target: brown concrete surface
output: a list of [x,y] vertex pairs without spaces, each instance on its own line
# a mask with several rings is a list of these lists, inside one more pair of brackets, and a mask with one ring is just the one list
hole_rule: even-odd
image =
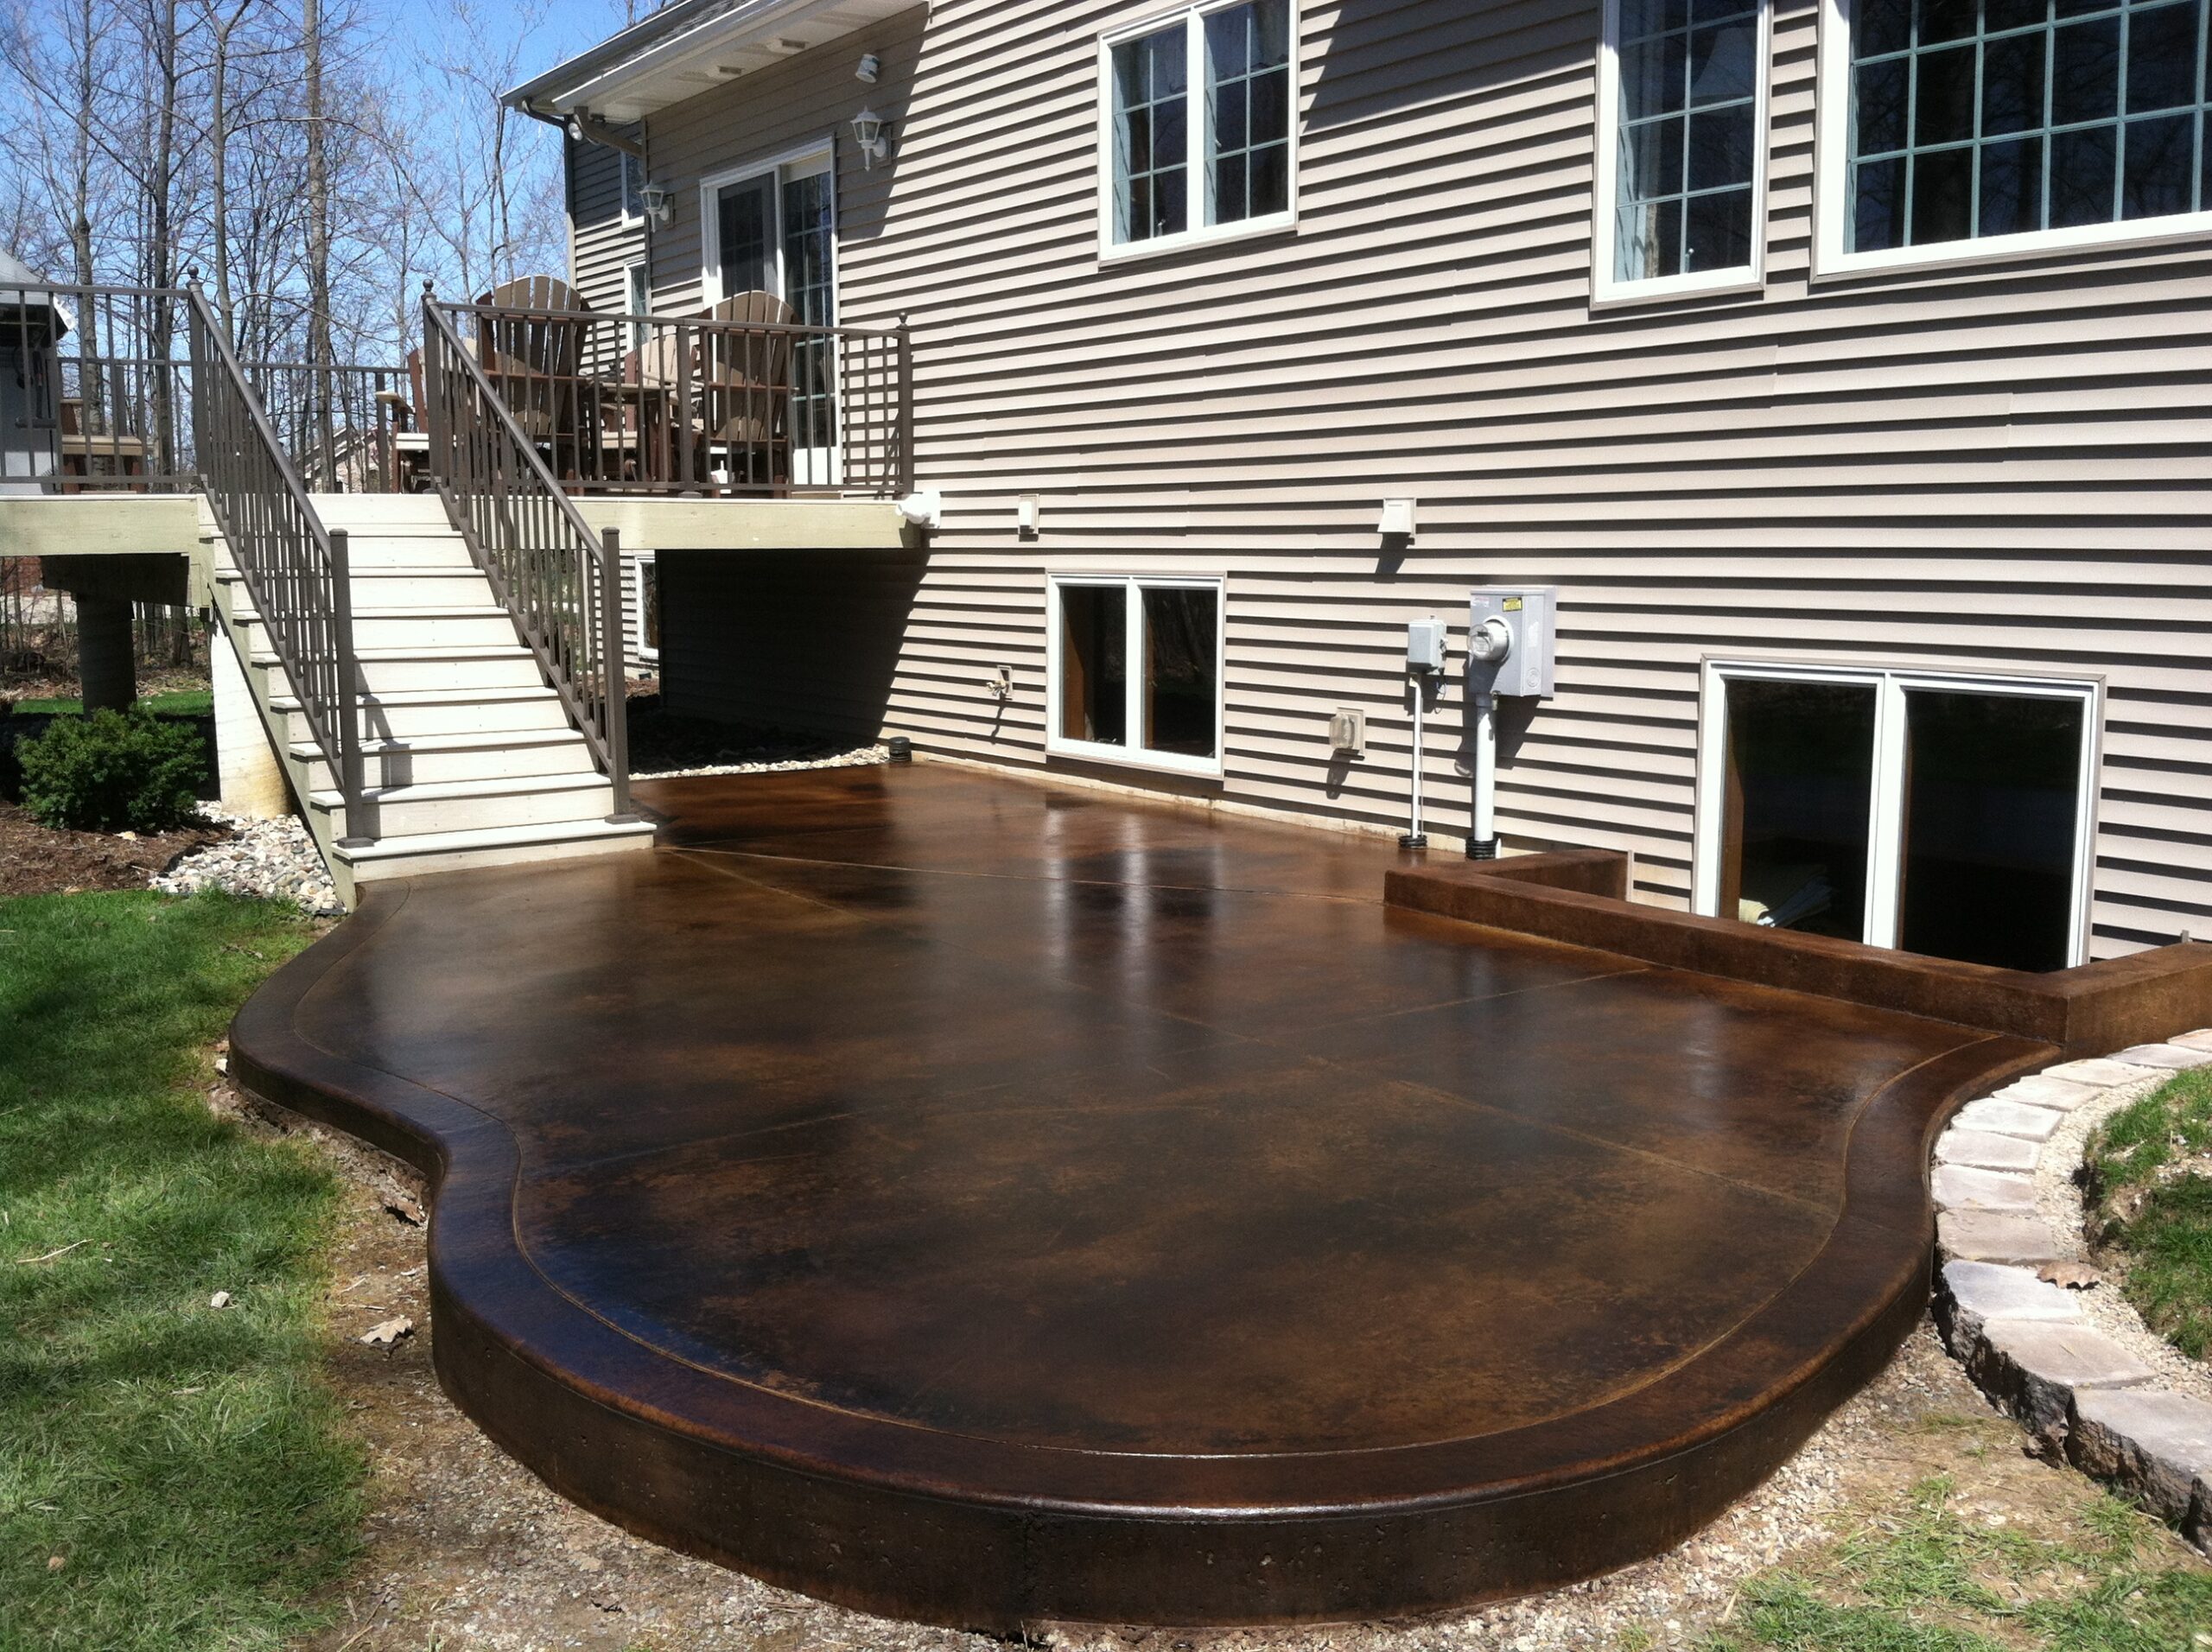
[[668,820],[658,854],[378,886],[358,917],[272,981],[233,1029],[239,1073],[252,1088],[403,1153],[440,1180],[431,1244],[440,1377],[488,1433],[562,1491],[632,1528],[811,1592],[892,1614],[1003,1630],[1050,1618],[1185,1624],[1366,1617],[1465,1604],[1585,1577],[1668,1547],[1755,1484],[1884,1360],[1923,1308],[1931,1225],[1923,1174],[1928,1137],[1956,1099],[2054,1054],[2050,1045],[1386,907],[1382,882],[1402,856],[1372,841],[1252,823],[928,765],[640,784],[639,801]]

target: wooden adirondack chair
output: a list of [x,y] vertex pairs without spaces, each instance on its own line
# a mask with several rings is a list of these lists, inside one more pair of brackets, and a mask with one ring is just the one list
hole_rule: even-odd
[[577,477],[594,403],[582,371],[590,308],[573,289],[554,277],[537,276],[505,283],[478,300],[479,304],[504,314],[480,315],[475,342],[478,359],[523,432],[550,450],[556,476]]
[[702,433],[711,456],[738,486],[782,486],[790,478],[790,411],[794,334],[775,329],[793,325],[797,313],[783,300],[764,291],[748,291],[721,301],[705,314],[704,321],[733,325],[702,328],[698,376]]

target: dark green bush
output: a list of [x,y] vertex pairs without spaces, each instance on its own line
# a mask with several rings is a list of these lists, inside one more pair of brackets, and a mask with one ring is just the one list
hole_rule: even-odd
[[86,830],[167,831],[195,817],[195,793],[207,766],[206,743],[193,724],[162,721],[143,712],[104,710],[85,718],[56,718],[41,737],[17,745],[23,807],[47,826]]

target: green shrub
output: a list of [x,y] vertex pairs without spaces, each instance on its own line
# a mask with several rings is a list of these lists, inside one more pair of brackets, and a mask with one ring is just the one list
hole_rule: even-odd
[[166,831],[194,817],[196,791],[207,767],[205,741],[196,726],[163,721],[140,711],[104,710],[86,718],[56,718],[41,737],[17,745],[23,807],[47,826],[84,830]]

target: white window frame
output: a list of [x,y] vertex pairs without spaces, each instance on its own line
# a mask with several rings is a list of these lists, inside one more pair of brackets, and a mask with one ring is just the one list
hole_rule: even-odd
[[[647,181],[645,162],[643,158],[622,149],[617,149],[618,172],[618,216],[624,228],[637,228],[645,222],[642,203],[643,192]],[[638,210],[632,211],[632,195],[630,181],[633,168],[637,181],[635,194],[639,203]]]
[[1761,290],[1764,283],[1772,61],[1771,31],[1772,0],[1761,0],[1757,9],[1750,262],[1725,269],[1626,281],[1617,276],[1618,149],[1621,126],[1619,73],[1620,0],[1605,0],[1597,75],[1596,143],[1592,225],[1592,302],[1602,305],[1694,295]]
[[1179,233],[1123,242],[1115,239],[1116,200],[1113,51],[1117,45],[1162,30],[1180,18],[1186,32],[1186,200],[1193,221],[1204,219],[1209,197],[1204,147],[1205,65],[1203,18],[1243,3],[1246,0],[1184,0],[1183,3],[1149,10],[1100,35],[1096,50],[1097,200],[1098,257],[1104,264],[1166,255],[1185,249],[1294,230],[1299,219],[1301,85],[1302,0],[1287,0],[1288,102],[1286,168],[1286,209],[1281,212],[1220,225],[1192,221]]
[[[1084,572],[1048,574],[1046,586],[1047,680],[1046,730],[1047,753],[1125,766],[1211,778],[1224,776],[1225,736],[1226,577],[1220,574]],[[1217,688],[1212,758],[1147,750],[1135,743],[1142,727],[1143,661],[1142,588],[1206,588],[1215,592],[1217,620],[1215,675]],[[1060,734],[1063,676],[1062,590],[1069,588],[1125,588],[1125,658],[1128,664],[1124,725],[1131,743],[1121,746],[1067,738]]]
[[1821,0],[1816,86],[1817,125],[1813,275],[1815,279],[1889,270],[2002,263],[2091,249],[2125,249],[2203,239],[2212,234],[2212,211],[2021,232],[2015,234],[1864,251],[1846,251],[1845,228],[1853,199],[1850,173],[1852,98],[1851,65],[1853,0]]
[[[623,266],[623,306],[625,314],[651,315],[652,308],[652,288],[649,259],[641,257],[628,261]],[[641,350],[646,342],[649,327],[642,321],[626,324],[626,348],[631,351]],[[643,283],[643,302],[638,302],[639,295],[634,284],[641,275]]]
[[657,552],[652,549],[632,553],[628,559],[630,563],[632,601],[632,639],[633,653],[642,663],[658,663],[663,650],[647,644],[646,568],[654,569],[656,588],[658,585]]
[[724,289],[721,264],[718,197],[723,188],[772,175],[775,184],[774,215],[777,232],[771,238],[778,296],[783,296],[788,283],[783,267],[782,194],[786,183],[824,173],[830,177],[831,233],[830,249],[830,276],[836,315],[842,316],[840,261],[840,193],[834,135],[824,137],[776,156],[702,177],[699,181],[701,286],[702,307],[709,308],[732,295]]
[[2067,961],[2069,967],[2087,959],[2096,824],[2096,778],[2100,767],[2104,687],[2101,679],[1848,664],[1797,664],[1708,658],[1702,666],[1694,841],[1693,912],[1707,916],[1718,915],[1721,864],[1728,682],[1751,680],[1825,683],[1870,686],[1876,690],[1876,714],[1869,819],[1866,944],[1888,948],[1897,946],[1907,692],[1917,689],[2074,700],[2083,707],[2083,734],[2079,759],[2075,854]]

